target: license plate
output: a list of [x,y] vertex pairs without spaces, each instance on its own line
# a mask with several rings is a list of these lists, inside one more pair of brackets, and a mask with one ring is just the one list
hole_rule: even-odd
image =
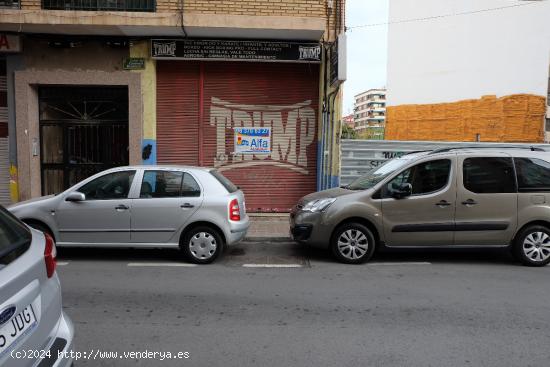
[[37,323],[33,308],[30,304],[8,322],[0,328],[0,357],[6,353],[13,347],[14,347],[18,340],[22,338],[26,335],[33,329],[36,327]]

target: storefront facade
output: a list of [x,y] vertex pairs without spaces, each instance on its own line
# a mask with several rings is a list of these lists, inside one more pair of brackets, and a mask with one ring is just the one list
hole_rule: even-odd
[[[246,193],[247,210],[260,212],[288,211],[300,197],[316,190],[319,117],[319,76],[321,57],[321,46],[315,43],[230,41],[158,41],[152,40],[152,57],[157,58],[157,139],[156,154],[158,163],[193,165],[215,167],[228,177]],[[263,140],[251,139],[252,144],[266,142],[266,148],[239,153],[239,140],[234,136],[244,128],[256,132],[264,127],[266,135]],[[159,55],[155,50],[160,50],[164,44],[195,50],[191,53],[171,54]]]
[[[179,13],[159,2],[157,12],[145,13],[134,19],[122,13],[98,14],[92,25],[88,11],[67,12],[63,10],[26,9],[19,54],[6,60],[8,123],[3,125],[0,111],[0,165],[7,165],[0,170],[0,202],[5,195],[4,204],[59,192],[87,177],[109,167],[131,164],[184,164],[216,168],[242,188],[247,197],[247,210],[254,212],[287,212],[302,195],[333,185],[338,173],[340,91],[330,78],[331,45],[343,29],[343,2],[338,2],[340,10],[329,9],[325,0],[318,0],[313,5],[300,0],[285,0],[293,10],[283,10],[266,0],[261,11],[242,2],[243,9],[233,14],[234,5],[228,3],[223,15],[218,8],[196,8],[193,2],[186,2],[184,24]],[[15,32],[21,10],[2,10],[5,22],[0,31]],[[249,140],[262,146],[245,152],[242,147]],[[0,71],[0,109],[2,101],[2,76]]]

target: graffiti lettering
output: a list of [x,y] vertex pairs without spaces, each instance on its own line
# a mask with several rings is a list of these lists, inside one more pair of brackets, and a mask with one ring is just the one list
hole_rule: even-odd
[[388,152],[383,152],[383,155],[385,159],[390,159],[402,156],[404,153],[405,152],[391,151],[386,151]]
[[[216,126],[216,153],[215,166],[227,169],[238,167],[269,164],[289,168],[304,174],[308,174],[308,166],[307,147],[314,142],[316,125],[316,114],[309,101],[287,106],[261,105],[243,105],[230,103],[213,97],[210,112],[210,126]],[[226,145],[226,133],[235,127],[271,127],[272,133],[272,155],[257,155],[241,154],[228,156]]]

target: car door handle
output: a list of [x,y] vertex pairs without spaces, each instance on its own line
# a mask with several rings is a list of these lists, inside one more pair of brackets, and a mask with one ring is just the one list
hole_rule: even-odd
[[116,210],[125,210],[129,209],[129,207],[125,205],[121,204],[115,207]]
[[462,202],[461,204],[467,206],[472,206],[477,204],[477,202],[476,201],[472,199],[468,199],[468,200]]
[[450,203],[445,200],[442,200],[435,204],[435,205],[439,207],[446,207],[451,205],[451,203]]
[[179,206],[182,208],[192,208],[195,206],[189,203],[185,203]]

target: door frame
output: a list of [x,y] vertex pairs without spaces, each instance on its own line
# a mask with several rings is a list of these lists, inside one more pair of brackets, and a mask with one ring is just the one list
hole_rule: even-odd
[[41,196],[40,154],[33,154],[33,145],[39,141],[39,114],[38,87],[51,85],[80,86],[124,86],[128,87],[129,139],[129,165],[142,164],[141,150],[143,131],[143,100],[141,80],[141,74],[119,71],[108,72],[100,71],[88,71],[84,80],[82,72],[62,70],[24,70],[15,72],[15,92],[18,97],[16,101],[16,120],[18,181],[20,200],[24,200]]

